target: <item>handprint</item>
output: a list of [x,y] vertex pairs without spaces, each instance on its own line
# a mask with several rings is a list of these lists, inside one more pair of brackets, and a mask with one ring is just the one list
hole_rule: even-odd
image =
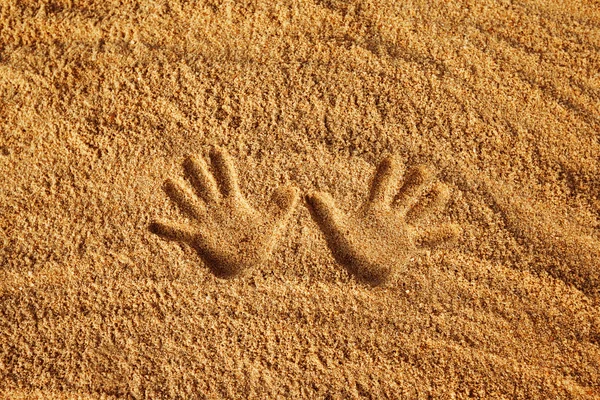
[[274,194],[267,216],[252,208],[242,195],[238,185],[238,178],[231,159],[225,151],[215,148],[210,152],[213,174],[210,173],[207,163],[202,158],[190,157],[183,163],[186,176],[196,191],[196,195],[190,191],[182,181],[168,179],[165,183],[165,191],[175,204],[194,221],[194,225],[184,225],[171,223],[153,222],[150,226],[150,230],[164,238],[186,243],[194,248],[218,277],[232,277],[249,268],[265,261],[273,250],[280,234],[285,228],[298,202],[299,197],[298,190],[292,187],[279,188]]
[[406,263],[413,254],[423,248],[433,248],[455,239],[459,233],[459,228],[452,224],[430,227],[423,224],[427,217],[446,206],[450,192],[446,186],[440,183],[433,184],[433,174],[424,166],[415,167],[406,176],[402,185],[400,177],[401,173],[400,163],[394,157],[388,157],[379,166],[373,182],[369,199],[355,215],[346,215],[336,207],[332,198],[328,193],[312,193],[307,198],[313,217],[325,235],[328,244],[336,259],[358,277],[374,284],[384,283],[394,269]]

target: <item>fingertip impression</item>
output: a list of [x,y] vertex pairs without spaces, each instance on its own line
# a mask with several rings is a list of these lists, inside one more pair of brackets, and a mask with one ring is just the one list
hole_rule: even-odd
[[434,249],[442,246],[449,245],[457,241],[462,233],[462,228],[455,224],[446,224],[442,226],[422,233],[418,239],[417,242],[418,247]]

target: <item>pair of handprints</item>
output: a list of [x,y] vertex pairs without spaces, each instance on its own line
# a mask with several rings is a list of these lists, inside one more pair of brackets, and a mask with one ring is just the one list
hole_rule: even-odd
[[[423,165],[411,169],[402,180],[403,165],[394,157],[388,157],[380,163],[372,183],[369,198],[358,212],[348,214],[339,209],[330,194],[321,192],[309,193],[305,199],[312,216],[322,231],[335,259],[357,277],[373,284],[384,283],[398,267],[405,264],[416,253],[424,249],[432,249],[456,239],[459,233],[458,226],[448,223],[428,227],[429,218],[444,208],[449,200],[450,190],[443,184],[435,181],[432,171]],[[238,176],[230,157],[223,149],[213,148],[209,155],[211,167],[203,158],[190,157],[183,163],[185,174],[194,191],[184,181],[167,179],[164,187],[167,194],[176,205],[192,219],[193,223],[186,225],[153,221],[149,230],[166,239],[186,243],[196,250],[215,274],[221,277],[233,277],[248,269],[263,263],[269,258],[300,201],[300,191],[293,187],[281,187],[276,190],[268,208],[263,212],[252,207],[243,196],[238,183]]]

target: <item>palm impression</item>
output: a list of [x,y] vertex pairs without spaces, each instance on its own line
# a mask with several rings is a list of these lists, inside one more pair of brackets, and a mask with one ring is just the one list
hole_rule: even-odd
[[193,220],[192,224],[185,225],[168,222],[153,222],[150,226],[150,230],[164,238],[188,244],[198,252],[215,275],[222,277],[234,276],[247,269],[262,263],[268,259],[298,202],[299,196],[297,188],[288,187],[280,188],[275,191],[268,211],[264,214],[251,207],[241,193],[238,183],[237,173],[229,156],[224,150],[216,148],[210,152],[212,174],[205,160],[195,157],[189,157],[184,163],[185,175],[195,190],[194,194],[183,181],[167,179],[164,189],[173,202]]
[[348,215],[341,211],[328,193],[317,192],[309,195],[307,199],[313,217],[323,232],[334,257],[352,273],[362,279],[374,284],[380,284],[387,280],[393,271],[407,262],[413,254],[424,249],[432,249],[456,239],[460,230],[456,225],[448,223],[434,226],[428,223],[428,218],[445,207],[450,195],[450,189],[442,183],[434,183],[434,177],[431,171],[424,166],[418,166],[410,170],[402,182],[401,177],[402,167],[397,159],[390,157],[382,161],[379,166],[373,181],[369,199],[357,213]]

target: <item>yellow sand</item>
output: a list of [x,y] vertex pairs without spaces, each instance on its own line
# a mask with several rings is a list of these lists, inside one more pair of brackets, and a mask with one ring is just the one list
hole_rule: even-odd
[[0,398],[481,398],[600,398],[600,3],[596,1],[433,1],[429,0],[199,1],[5,1],[0,4]]

